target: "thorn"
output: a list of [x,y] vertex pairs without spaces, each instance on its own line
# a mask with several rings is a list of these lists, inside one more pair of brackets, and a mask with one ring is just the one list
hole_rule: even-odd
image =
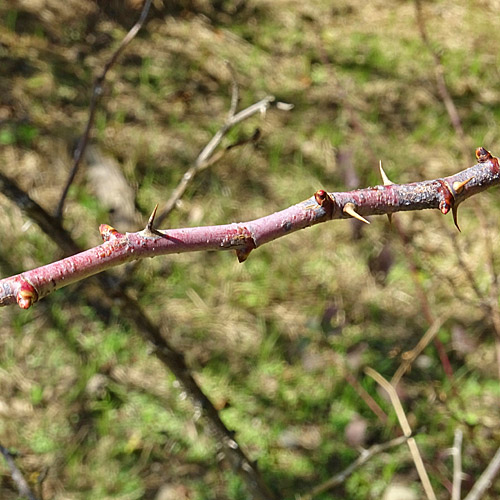
[[473,180],[473,177],[470,178],[462,182],[457,182],[459,181],[454,182],[452,186],[454,191],[458,194],[460,194],[465,186],[472,180]]
[[151,230],[153,229],[153,225],[156,214],[158,208],[158,204],[156,204],[149,218],[147,225],[146,224],[146,229]]
[[390,224],[392,225],[392,213],[388,213],[387,216]]
[[242,249],[238,249],[237,248],[236,253],[239,263],[242,263],[246,261],[249,255],[253,248],[244,248]]
[[349,202],[344,206],[343,211],[345,213],[358,220],[367,224],[370,224],[370,222],[364,218],[355,211],[355,207],[356,208],[354,204]]
[[388,177],[387,175],[383,169],[381,160],[379,160],[379,168],[382,179],[385,186],[394,184]]
[[153,235],[161,237],[165,237],[165,234],[159,231],[153,227],[153,225],[156,214],[158,208],[158,204],[156,204],[150,216],[147,224],[144,230],[144,234],[145,236],[150,237]]
[[458,214],[458,206],[453,206],[452,208],[452,212],[453,218],[455,225],[457,228],[460,233],[461,231],[461,230],[458,224],[457,218]]

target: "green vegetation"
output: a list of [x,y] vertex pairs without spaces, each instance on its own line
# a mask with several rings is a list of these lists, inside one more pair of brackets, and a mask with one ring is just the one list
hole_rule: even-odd
[[[460,209],[461,234],[437,211],[395,215],[407,244],[382,216],[361,227],[354,221],[338,221],[305,230],[256,250],[243,265],[230,253],[183,254],[150,260],[114,273],[186,359],[198,381],[243,449],[258,463],[269,486],[284,498],[294,499],[350,465],[359,455],[358,447],[386,441],[400,434],[391,404],[362,370],[369,365],[390,380],[400,365],[402,354],[414,348],[430,326],[428,317],[444,319],[438,334],[455,372],[450,381],[431,342],[399,384],[402,401],[439,499],[450,498],[446,486],[453,473],[448,455],[456,427],[464,429],[464,493],[485,468],[500,442],[500,397],[493,316],[499,312],[497,289],[500,206],[497,189],[468,200]],[[419,35],[413,2],[381,3],[349,0],[200,2],[158,2],[147,24],[108,76],[92,136],[103,152],[117,160],[128,183],[136,190],[136,207],[145,222],[155,204],[166,201],[188,167],[224,121],[230,105],[231,77],[223,60],[233,64],[240,86],[240,110],[270,93],[296,107],[289,112],[272,109],[241,124],[224,140],[222,147],[261,131],[259,143],[231,149],[221,160],[199,174],[163,227],[221,224],[266,215],[309,197],[319,188],[337,191],[379,184],[378,159],[395,183],[449,175],[474,163],[474,148],[481,145],[500,156],[500,97],[498,89],[500,22],[495,1],[424,3],[424,16],[431,44],[442,57],[446,81],[466,134],[465,141],[456,135],[436,85],[433,57]],[[121,316],[119,302],[106,311],[81,283],[60,290],[27,311],[11,308],[0,309],[0,444],[18,452],[16,461],[33,486],[46,469],[43,499],[153,499],[160,488],[171,488],[175,498],[245,500],[249,493],[236,473],[217,459],[216,444],[203,419],[147,345]],[[0,7],[0,169],[53,213],[71,165],[72,150],[86,124],[92,82],[138,15],[138,11],[102,1],[102,12],[91,2],[44,0],[35,4],[14,0]],[[3,277],[59,259],[62,252],[6,198],[0,196],[0,272]],[[338,487],[316,499],[380,499],[389,484],[399,481],[423,495],[408,449],[403,446],[378,455]],[[112,216],[96,197],[83,168],[68,196],[64,225],[85,248],[99,244],[98,224],[110,222]],[[18,498],[7,467],[0,461],[0,499]],[[361,386],[389,416],[385,424],[366,405]],[[484,498],[499,498],[498,481]],[[366,425],[353,435],[356,420]],[[135,227],[117,227],[121,232],[139,230]]]

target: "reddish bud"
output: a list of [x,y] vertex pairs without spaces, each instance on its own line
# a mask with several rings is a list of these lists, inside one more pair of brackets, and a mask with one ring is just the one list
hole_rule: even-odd
[[27,309],[36,302],[38,298],[38,294],[33,286],[24,280],[21,285],[20,289],[17,294],[16,299],[19,306],[24,309]]
[[314,196],[317,203],[322,206],[327,197],[327,193],[325,190],[321,189],[316,192]]
[[105,224],[101,224],[99,227],[99,231],[104,242],[111,240],[110,239],[116,238],[121,236],[123,235],[116,230],[116,229],[109,225]]
[[480,147],[476,149],[476,156],[477,160],[481,163],[484,163],[492,159],[492,157],[491,153],[484,148]]
[[335,205],[335,201],[333,196],[329,195],[324,189],[319,189],[314,195],[315,200],[325,211],[327,215],[328,219],[331,219],[333,215]]
[[451,207],[451,206],[446,200],[442,200],[439,205],[439,208],[442,213],[446,215],[449,211]]

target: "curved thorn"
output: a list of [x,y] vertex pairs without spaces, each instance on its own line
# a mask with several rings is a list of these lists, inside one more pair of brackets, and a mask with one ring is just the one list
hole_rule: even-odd
[[458,194],[460,194],[466,185],[472,180],[473,180],[473,177],[470,178],[462,182],[459,182],[457,181],[453,183],[453,190]]
[[453,206],[452,208],[452,212],[453,218],[455,225],[457,228],[460,233],[461,231],[461,230],[458,224],[457,218],[458,216],[458,206]]
[[355,211],[355,207],[356,208],[354,204],[349,202],[344,206],[343,211],[345,213],[358,220],[367,224],[370,224],[370,222],[364,218]]
[[390,224],[392,225],[392,213],[388,213],[387,216]]
[[381,160],[379,160],[379,168],[382,179],[385,186],[394,184],[388,177],[384,170],[383,169]]

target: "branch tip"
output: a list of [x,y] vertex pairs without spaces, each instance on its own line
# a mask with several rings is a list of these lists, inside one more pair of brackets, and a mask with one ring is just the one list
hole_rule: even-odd
[[345,213],[358,220],[367,224],[370,224],[370,222],[355,211],[356,206],[353,203],[349,202],[344,206],[343,211]]
[[99,231],[102,238],[104,242],[106,242],[112,239],[117,238],[122,236],[123,235],[116,230],[116,229],[111,226],[107,224],[101,224],[99,227]]
[[493,158],[493,157],[490,152],[483,147],[482,146],[477,148],[475,152],[477,160],[481,163],[484,163]]

